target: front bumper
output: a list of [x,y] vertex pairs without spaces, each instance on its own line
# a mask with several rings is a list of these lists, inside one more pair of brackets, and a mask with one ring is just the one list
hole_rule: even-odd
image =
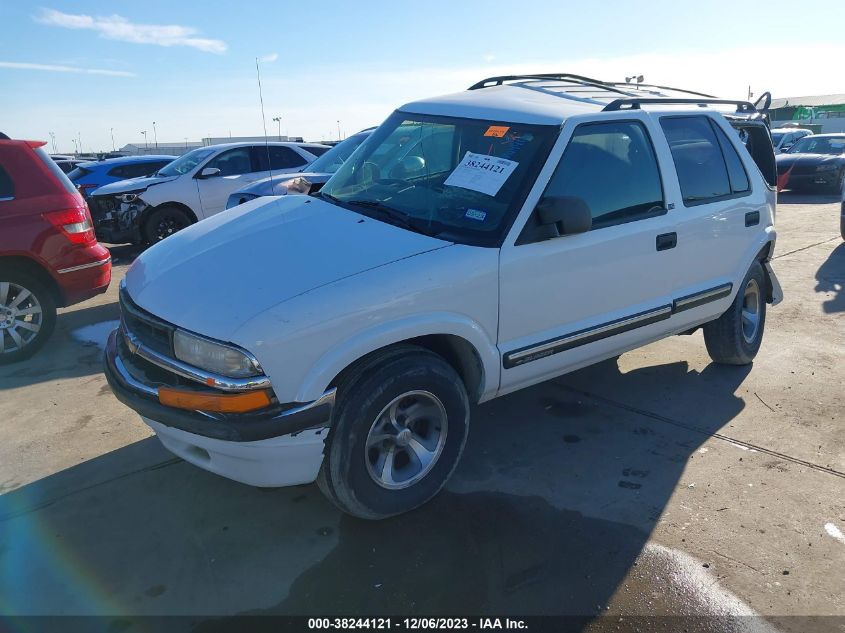
[[328,391],[318,400],[303,404],[279,405],[272,410],[239,414],[223,414],[184,410],[163,405],[158,400],[158,386],[144,379],[143,370],[133,365],[132,355],[122,338],[121,330],[115,330],[110,335],[106,346],[104,368],[107,380],[118,400],[135,410],[156,433],[163,445],[176,455],[197,466],[228,478],[251,485],[273,487],[313,482],[322,463],[324,443],[334,402],[335,389]]

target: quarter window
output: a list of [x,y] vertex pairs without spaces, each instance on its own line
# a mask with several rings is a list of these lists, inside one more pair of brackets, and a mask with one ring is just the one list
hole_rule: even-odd
[[576,197],[582,199],[591,211],[593,219],[592,229],[596,229],[654,216],[664,212],[663,193],[659,169],[651,141],[642,123],[629,121],[583,124],[576,129],[544,193],[544,197]]
[[661,124],[670,147],[677,173],[684,203],[688,206],[699,204],[733,194],[727,168],[714,128],[707,117],[694,116],[692,117],[666,117],[661,119]]
[[748,177],[741,160],[735,148],[728,138],[721,129],[714,125],[715,130],[720,144],[727,168],[732,193],[741,193],[748,192],[750,187]]

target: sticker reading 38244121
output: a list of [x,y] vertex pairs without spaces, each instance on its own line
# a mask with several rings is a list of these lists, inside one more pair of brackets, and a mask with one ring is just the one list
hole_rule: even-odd
[[514,172],[519,162],[471,152],[467,152],[462,160],[456,167],[443,184],[480,192],[490,196],[495,196],[508,178]]

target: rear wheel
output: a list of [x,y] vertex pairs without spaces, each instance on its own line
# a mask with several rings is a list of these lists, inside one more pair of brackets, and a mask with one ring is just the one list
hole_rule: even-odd
[[185,211],[175,206],[164,206],[153,211],[146,220],[144,227],[144,236],[147,242],[151,244],[157,243],[191,224],[191,220]]
[[406,512],[430,500],[445,484],[458,462],[466,440],[469,424],[469,401],[462,381],[453,368],[440,357],[422,348],[402,345],[377,354],[361,363],[351,371],[338,387],[338,396],[318,483],[323,493],[344,512],[360,518],[379,519]]
[[755,261],[749,270],[730,308],[718,319],[704,325],[703,329],[706,346],[711,359],[718,363],[734,365],[743,365],[751,363],[759,350],[762,340],[766,314],[766,300],[765,296],[766,282],[764,271],[760,263]]
[[9,270],[0,272],[0,364],[6,364],[26,359],[33,355],[49,338],[55,326],[56,318],[55,301],[49,289],[36,277],[23,272]]

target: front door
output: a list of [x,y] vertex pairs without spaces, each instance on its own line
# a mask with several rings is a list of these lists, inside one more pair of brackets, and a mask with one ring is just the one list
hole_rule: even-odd
[[204,178],[197,177],[196,181],[202,208],[203,217],[209,217],[223,210],[229,194],[258,179],[270,174],[257,171],[254,166],[251,147],[245,146],[228,150],[223,152],[211,160],[199,170],[198,174],[207,168],[216,168],[220,170],[219,174],[215,176]]
[[500,393],[511,391],[613,355],[662,336],[670,330],[671,308],[679,259],[676,244],[676,212],[667,209],[659,165],[650,134],[651,119],[641,113],[627,113],[627,118],[575,124],[572,136],[542,196],[581,198],[591,210],[594,226],[586,233],[557,236],[557,229],[540,226],[536,212],[531,214],[516,240],[503,246],[500,261],[500,310],[499,343],[503,367]]

